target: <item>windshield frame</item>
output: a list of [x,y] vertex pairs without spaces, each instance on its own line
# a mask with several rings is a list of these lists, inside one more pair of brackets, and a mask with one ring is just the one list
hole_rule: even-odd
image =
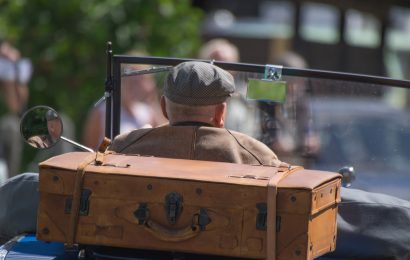
[[[266,66],[273,66],[266,64],[234,63],[214,61],[214,60],[191,59],[147,56],[113,55],[110,43],[107,48],[107,74],[104,97],[106,98],[106,107],[105,136],[111,139],[120,133],[120,123],[121,113],[120,109],[121,95],[121,64],[145,64],[165,66],[175,66],[183,62],[190,61],[198,61],[211,63],[225,70],[260,73],[264,73]],[[294,68],[290,67],[282,67],[281,72],[281,76],[291,76],[312,78],[340,80],[355,82],[359,82],[371,84],[382,85],[389,87],[398,87],[410,89],[410,80],[404,80],[385,77],[351,73],[322,70]]]

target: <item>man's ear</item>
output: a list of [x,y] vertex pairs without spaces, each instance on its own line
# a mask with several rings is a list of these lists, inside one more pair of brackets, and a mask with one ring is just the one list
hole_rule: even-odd
[[227,106],[225,102],[217,105],[216,104],[215,111],[213,121],[214,125],[217,127],[222,128],[224,127],[224,123],[226,111],[226,108]]
[[161,98],[160,103],[162,112],[165,118],[169,120],[166,109],[166,100],[164,96],[161,96]]

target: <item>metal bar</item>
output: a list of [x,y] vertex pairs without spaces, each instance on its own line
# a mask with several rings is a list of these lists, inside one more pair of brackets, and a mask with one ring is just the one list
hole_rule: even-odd
[[326,79],[341,80],[345,81],[358,82],[381,85],[388,87],[390,86],[399,87],[410,89],[410,80],[402,80],[389,78],[385,77],[375,76],[360,74],[348,73],[329,71],[320,70],[306,69],[286,68],[284,67],[282,71],[282,75],[304,77],[308,77]]
[[127,64],[147,64],[154,65],[175,66],[180,63],[188,61],[198,61],[209,62],[209,63],[213,62],[213,64],[227,70],[233,70],[249,72],[258,72],[263,73],[265,68],[264,65],[253,64],[239,63],[233,63],[214,61],[209,60],[189,59],[174,58],[156,57],[145,56],[145,57],[132,56],[122,55],[114,55],[114,58],[118,60],[120,63]]
[[[322,70],[293,68],[287,67],[283,67],[282,72],[282,76],[310,77],[324,79],[344,80],[345,81],[362,82],[371,84],[375,84],[387,86],[392,86],[406,88],[410,88],[410,81],[377,76],[349,73],[338,72]],[[196,60],[197,61],[212,62],[209,60],[188,59],[155,57],[143,57],[120,55],[114,55],[114,60],[118,61],[118,63],[125,63],[129,64],[133,63],[138,64],[145,64],[169,66],[174,66],[183,62]],[[218,66],[226,70],[231,70],[248,72],[259,73],[264,73],[265,69],[265,65],[244,63],[233,63],[214,61],[214,65]]]
[[111,139],[112,137],[111,133],[112,123],[111,116],[112,100],[111,96],[112,90],[112,62],[111,64],[112,58],[112,44],[111,42],[107,42],[107,53],[106,51],[107,57],[106,77],[104,97],[106,104],[105,126],[105,135],[106,137]]
[[168,71],[172,69],[172,66],[162,66],[160,67],[154,67],[146,69],[140,70],[135,70],[124,72],[120,75],[123,77],[140,75],[147,74],[151,74],[155,73]]
[[65,141],[85,151],[92,152],[94,152],[94,150],[90,148],[80,144],[70,139],[63,136],[60,137],[60,138]]
[[113,85],[112,98],[113,102],[112,115],[112,133],[111,131],[112,137],[113,137],[117,136],[120,132],[121,107],[121,61],[115,56],[113,56]]

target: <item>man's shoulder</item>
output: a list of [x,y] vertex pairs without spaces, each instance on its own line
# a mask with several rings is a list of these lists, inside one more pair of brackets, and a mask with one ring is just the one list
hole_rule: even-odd
[[262,142],[253,137],[250,136],[243,133],[227,129],[228,132],[242,145],[246,147],[250,147],[260,152],[260,153],[269,154],[274,154],[274,152]]
[[122,150],[128,145],[135,142],[136,141],[153,130],[155,128],[140,128],[142,129],[138,129],[125,133],[121,134],[115,137],[110,147],[110,150],[114,151],[118,151],[117,152]]
[[263,148],[268,148],[266,149],[270,150],[265,144],[256,139],[255,138],[243,133],[232,130],[225,128],[205,127],[204,127],[200,129],[205,133],[212,133],[216,135],[225,136],[229,136],[233,137],[236,141],[242,144],[247,144]]
[[234,139],[238,144],[246,146],[250,146],[261,149],[265,152],[271,151],[266,145],[252,137],[245,134],[224,128],[220,128],[203,126],[199,127],[195,126],[171,126],[167,124],[154,128],[146,128],[138,129],[122,134],[118,135],[113,141],[111,146],[111,150],[122,150],[123,147],[129,144],[134,143],[149,133],[155,131],[156,135],[154,136],[160,136],[163,134],[171,132],[174,133],[185,133],[190,130],[197,128],[197,132],[198,136],[207,136],[211,137],[215,139],[222,139],[227,140],[224,138]]
[[[252,137],[243,133],[238,132],[224,128],[202,127],[199,131],[198,135],[208,135],[214,137],[213,143],[222,149],[226,149],[230,150],[234,149],[241,154],[242,163],[250,163],[254,159],[261,164],[266,165],[279,165],[280,163],[275,153],[267,146],[263,143]],[[245,159],[247,158],[254,158],[251,160]]]

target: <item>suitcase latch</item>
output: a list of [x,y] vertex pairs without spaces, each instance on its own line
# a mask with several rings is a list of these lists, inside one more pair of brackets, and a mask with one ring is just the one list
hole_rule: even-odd
[[206,210],[202,208],[201,208],[198,215],[198,226],[200,227],[200,231],[204,231],[207,224],[211,223],[211,219],[209,217]]
[[[256,219],[256,229],[261,230],[267,230],[267,207],[266,203],[257,203],[256,206],[258,210],[258,213]],[[281,223],[281,217],[277,215],[276,218],[276,231],[278,232],[280,231]]]
[[[92,192],[88,189],[83,189],[81,193],[80,203],[79,210],[79,215],[82,216],[87,216],[89,213],[89,198]],[[67,198],[65,202],[65,213],[67,214],[71,214],[72,202],[72,198]]]
[[165,196],[165,208],[167,216],[167,218],[170,224],[175,224],[178,218],[182,211],[182,207],[183,199],[182,195],[179,194],[175,192],[172,192]]
[[266,203],[257,203],[256,206],[258,210],[258,213],[256,219],[256,229],[261,230],[266,230],[267,214],[267,207]]
[[140,225],[145,224],[146,220],[147,220],[149,215],[149,211],[147,207],[147,203],[140,203],[138,209],[134,212],[134,216],[138,219],[138,224]]

